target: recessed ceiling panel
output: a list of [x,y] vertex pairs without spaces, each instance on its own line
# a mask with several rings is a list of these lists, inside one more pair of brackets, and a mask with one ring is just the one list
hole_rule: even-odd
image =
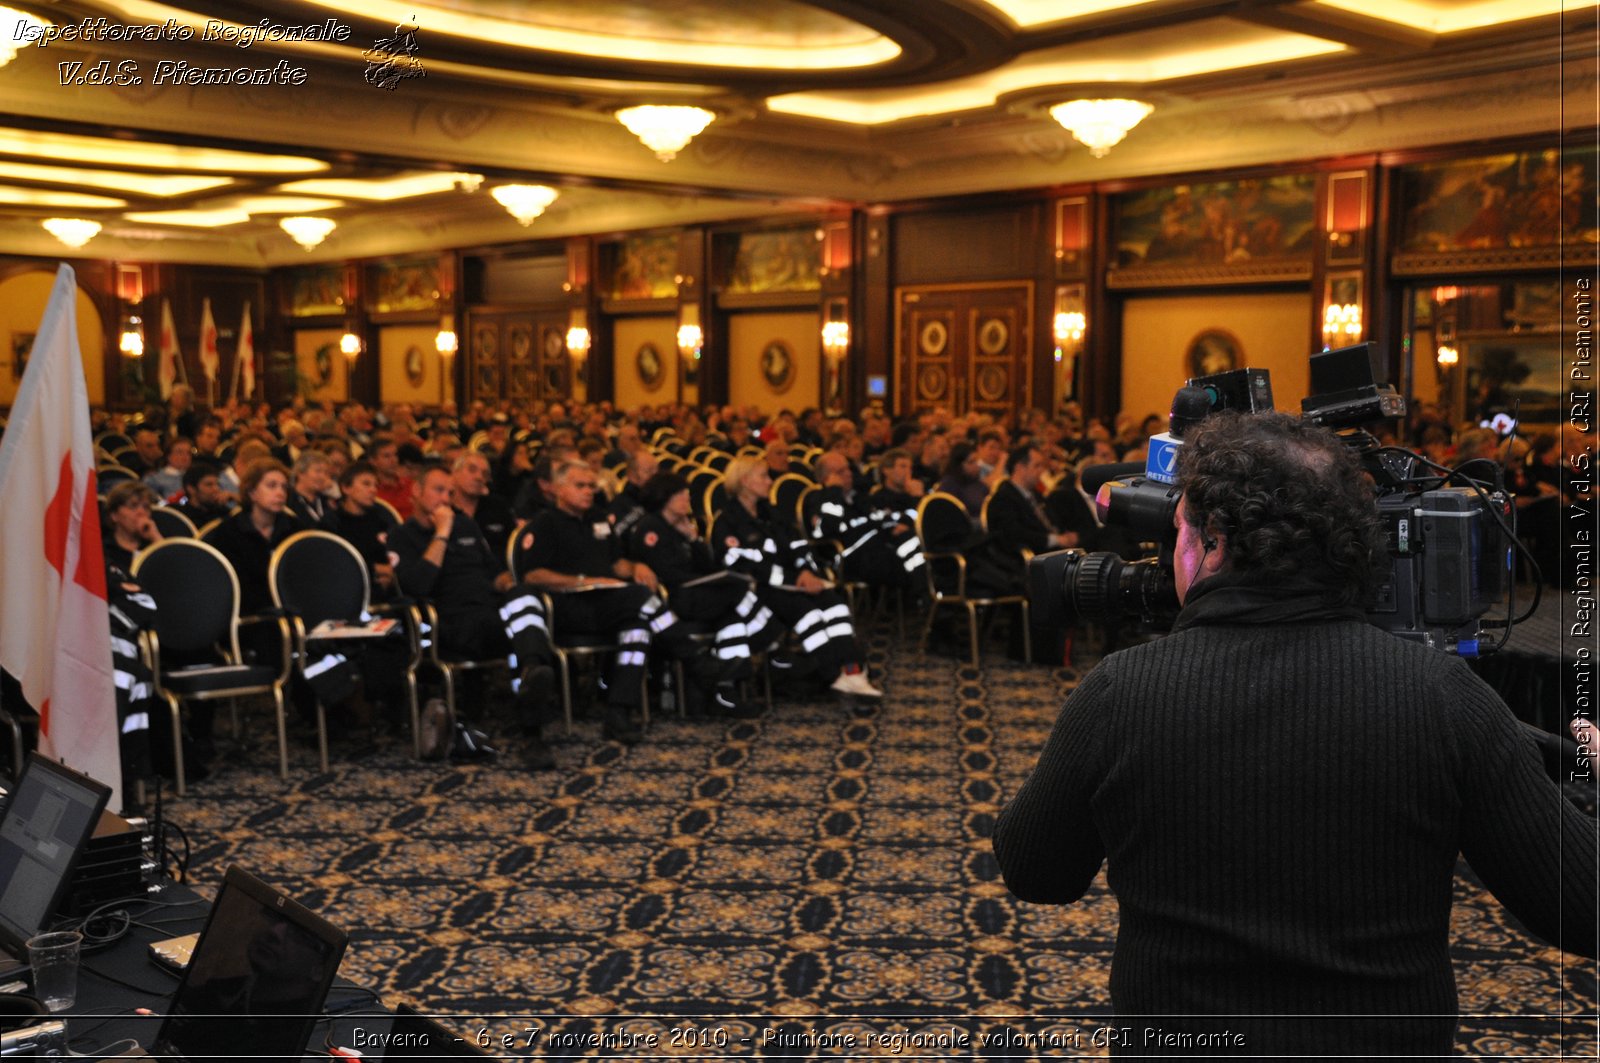
[[[595,58],[706,67],[799,70],[855,69],[885,63],[900,55],[899,45],[871,28],[796,0],[764,0],[757,4],[731,4],[705,0],[542,0],[537,5],[509,0],[435,0],[419,3],[371,0],[361,5],[362,16],[418,27],[419,44],[435,33],[500,45]],[[341,13],[350,9],[346,0],[310,0],[316,6]]]
[[122,216],[129,220],[152,224],[202,228],[212,228],[245,223],[250,220],[249,214],[238,208],[211,210],[183,210],[144,212],[128,212]]
[[0,162],[0,177],[24,180],[101,188],[160,197],[179,195],[232,184],[229,177],[190,175],[162,175],[19,163]]
[[1330,7],[1435,33],[1448,33],[1481,28],[1507,22],[1538,17],[1595,6],[1595,0],[1317,0],[1317,6]]
[[998,11],[1020,28],[1024,28],[1054,23],[1080,17],[1145,5],[1155,0],[984,0],[987,5]]
[[325,170],[328,165],[316,159],[294,156],[261,154],[217,148],[188,146],[16,129],[0,128],[0,153],[37,159],[183,170],[244,173],[304,173]]
[[1217,18],[1180,27],[1169,27],[1031,52],[986,73],[919,88],[794,93],[769,99],[766,106],[773,111],[861,124],[874,124],[993,106],[1004,95],[1044,86],[1127,84],[1132,88],[1174,79],[1340,52],[1345,46],[1330,40]]
[[0,185],[0,204],[46,207],[70,207],[90,209],[103,208],[116,208],[126,205],[124,200],[109,197],[80,193]]
[[369,201],[389,201],[450,191],[458,188],[475,189],[483,180],[482,175],[456,172],[412,172],[387,177],[365,178],[321,178],[291,182],[279,186],[280,191],[286,192],[336,196]]

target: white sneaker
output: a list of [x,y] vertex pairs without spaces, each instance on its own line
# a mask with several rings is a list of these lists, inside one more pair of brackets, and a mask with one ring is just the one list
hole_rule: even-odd
[[831,685],[833,691],[843,694],[872,699],[880,699],[884,696],[882,691],[873,686],[864,672],[855,673],[841,673]]

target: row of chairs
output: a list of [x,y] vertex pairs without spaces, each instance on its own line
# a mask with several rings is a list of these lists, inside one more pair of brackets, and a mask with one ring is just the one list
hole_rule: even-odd
[[[224,555],[195,534],[190,530],[148,546],[135,557],[133,576],[157,603],[155,629],[146,635],[147,658],[159,692],[171,712],[177,792],[186,792],[181,736],[182,704],[267,694],[273,701],[281,778],[288,774],[287,718],[284,691],[296,661],[303,665],[319,653],[317,627],[325,621],[354,625],[375,617],[398,620],[389,637],[403,640],[405,655],[403,674],[414,754],[422,756],[418,673],[428,668],[440,675],[447,705],[456,712],[459,673],[507,667],[506,659],[447,660],[438,653],[438,616],[427,602],[373,603],[366,564],[349,543],[327,531],[309,530],[296,533],[275,549],[268,573],[275,608],[262,615],[240,616],[238,578]],[[573,676],[576,660],[617,651],[613,639],[563,633],[560,623],[559,594],[543,594],[560,681],[565,729],[573,730]],[[273,627],[278,654],[269,662],[247,660],[241,649],[239,631],[254,624]],[[315,708],[319,767],[328,770],[326,710],[319,700]],[[204,655],[215,659],[199,666],[178,664]],[[239,725],[235,703],[232,724],[237,735]],[[512,544],[508,544],[508,560],[514,564]]]

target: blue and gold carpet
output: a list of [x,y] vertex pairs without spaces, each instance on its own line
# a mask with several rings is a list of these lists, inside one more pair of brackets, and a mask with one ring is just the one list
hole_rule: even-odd
[[[336,762],[323,776],[303,749],[284,784],[265,745],[229,763],[168,809],[195,842],[192,882],[207,893],[234,861],[272,881],[353,933],[342,973],[394,1003],[407,1000],[507,1055],[622,1058],[721,1056],[960,1058],[1010,1059],[1104,1055],[1119,1026],[1111,1016],[1107,983],[1118,909],[1102,883],[1081,903],[1063,909],[1018,903],[1004,890],[987,840],[995,815],[1031,768],[1073,676],[988,656],[981,672],[878,635],[871,655],[890,695],[881,708],[862,716],[831,700],[779,700],[773,713],[754,721],[656,719],[644,744],[628,749],[600,741],[595,723],[557,745],[558,771],[530,774],[520,769],[514,739],[500,762],[467,765],[414,763],[404,742]],[[1596,1058],[1594,966],[1538,944],[1514,928],[1499,905],[1463,874],[1457,879],[1454,952],[1462,1013],[1459,1050],[1477,1058]]]

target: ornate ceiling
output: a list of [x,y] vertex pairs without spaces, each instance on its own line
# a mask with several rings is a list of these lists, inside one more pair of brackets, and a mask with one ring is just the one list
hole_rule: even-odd
[[[79,253],[97,257],[260,266],[733,219],[943,196],[1320,158],[1549,132],[1594,109],[1596,7],[1573,0],[830,0],[368,0],[354,16],[342,0],[284,0],[280,2],[3,0],[51,23],[53,38],[19,41],[11,18],[0,29],[17,58],[0,69],[0,251],[57,256],[63,249],[38,223],[48,216],[88,217],[104,227]],[[1101,159],[1049,119],[1049,106],[1078,96],[1138,97],[1156,110]],[[639,103],[694,103],[718,117],[673,160],[664,163],[613,118],[617,109]],[[497,184],[548,183],[561,195],[525,228],[489,196]],[[339,225],[318,248],[303,251],[276,223],[291,212],[329,216]],[[415,42],[391,89],[368,82],[370,50],[379,42]]]

